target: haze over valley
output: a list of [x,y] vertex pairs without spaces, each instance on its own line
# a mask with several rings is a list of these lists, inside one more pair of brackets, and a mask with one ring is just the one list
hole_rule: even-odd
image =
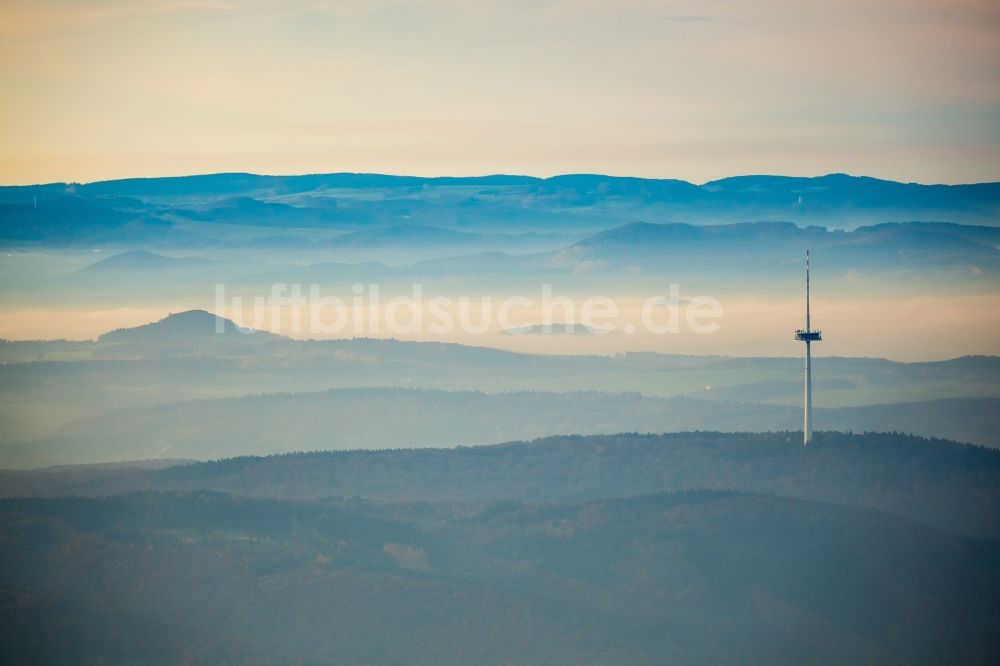
[[[732,355],[787,356],[794,347],[774,332],[795,327],[801,315],[800,272],[803,247],[812,247],[821,268],[815,295],[827,322],[845,334],[831,338],[827,353],[914,361],[996,353],[997,296],[1000,190],[996,185],[927,186],[834,175],[817,178],[741,177],[696,186],[682,181],[582,176],[541,179],[508,176],[433,179],[351,174],[281,177],[224,174],[213,176],[2,188],[0,238],[7,245],[0,266],[7,287],[0,296],[0,334],[10,339],[91,338],[117,327],[137,326],[186,309],[205,309],[242,323],[303,339],[360,336],[446,341],[530,352],[604,354],[631,351]],[[533,301],[511,309],[509,328],[556,323],[578,325],[584,301],[595,295],[614,299],[617,316],[598,321],[611,335],[510,336],[498,320],[469,315],[486,330],[472,334],[463,326],[393,331],[367,311],[395,297],[410,298],[424,315],[433,297],[449,298],[451,319],[459,318],[457,300],[518,298]],[[717,300],[728,315],[715,335],[649,335],[642,308],[651,298],[668,297],[684,304],[703,295]],[[308,299],[303,308],[271,305],[277,284]],[[322,309],[322,299],[338,298],[348,306],[348,319],[339,326]],[[544,284],[553,298],[571,300],[574,311],[542,309]]]

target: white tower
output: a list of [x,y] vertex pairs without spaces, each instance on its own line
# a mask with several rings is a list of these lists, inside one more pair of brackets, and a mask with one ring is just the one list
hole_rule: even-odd
[[807,249],[806,254],[806,324],[805,329],[796,330],[795,340],[804,341],[806,346],[805,357],[804,404],[803,444],[808,445],[812,438],[812,398],[811,375],[811,343],[821,341],[822,337],[821,332],[811,330],[809,296],[810,285],[809,280],[809,252]]

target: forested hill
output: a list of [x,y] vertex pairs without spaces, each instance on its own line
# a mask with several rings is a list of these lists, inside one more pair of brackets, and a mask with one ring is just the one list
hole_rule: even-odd
[[144,493],[92,500],[58,498],[0,500],[0,636],[8,663],[197,664],[531,664],[788,663],[868,663],[891,664],[996,663],[1000,552],[995,544],[962,539],[879,512],[780,498],[703,491],[555,505],[524,503],[375,504],[361,501],[308,503],[230,497],[211,493]]
[[172,465],[70,466],[0,474],[0,616],[0,643],[10,663],[203,664],[405,663],[628,664],[687,663],[997,663],[1000,614],[1000,450],[894,434],[819,433],[807,449],[796,432],[755,434],[690,432],[556,437],[481,447],[300,453]]
[[615,497],[697,488],[749,491],[879,508],[956,533],[1000,539],[1000,451],[891,433],[875,434],[818,433],[812,446],[803,449],[799,432],[750,434],[694,432],[653,435],[630,434],[556,437],[493,446],[432,449],[302,453],[264,457],[245,457],[159,469],[71,467],[0,473],[0,493],[8,496],[81,494],[98,495],[133,490],[209,490],[244,495],[304,500],[351,496],[387,500],[505,500],[560,501]]

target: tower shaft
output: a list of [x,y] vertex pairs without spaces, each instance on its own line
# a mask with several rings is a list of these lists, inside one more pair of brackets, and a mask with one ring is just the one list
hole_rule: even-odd
[[811,374],[811,342],[806,340],[804,391],[804,412],[803,435],[803,445],[807,446],[810,442],[812,438],[812,430],[811,426],[812,416],[812,397]]

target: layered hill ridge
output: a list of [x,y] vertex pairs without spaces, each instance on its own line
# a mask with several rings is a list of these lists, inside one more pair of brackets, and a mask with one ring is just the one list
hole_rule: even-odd
[[[24,467],[156,457],[214,458],[248,453],[265,454],[301,449],[372,448],[482,444],[560,434],[596,434],[621,431],[666,432],[699,429],[758,432],[799,428],[801,421],[801,359],[792,357],[728,357],[630,353],[613,356],[532,355],[483,347],[386,339],[294,340],[260,331],[250,334],[231,321],[204,311],[188,311],[139,327],[111,332],[94,341],[0,342],[0,415],[8,426],[0,436],[0,466]],[[857,431],[899,431],[997,447],[1000,357],[970,356],[945,361],[904,363],[874,358],[816,358],[817,426],[823,429]],[[547,334],[542,326],[517,331],[538,337]],[[31,391],[32,403],[26,406],[21,392]],[[201,431],[184,426],[193,422],[204,424]]]
[[[71,274],[65,288],[73,288],[81,277],[115,279],[131,271],[147,279],[161,275],[163,282],[203,284],[211,278],[241,285],[280,282],[334,284],[346,280],[405,282],[462,277],[475,281],[483,279],[525,281],[622,273],[634,282],[638,268],[644,276],[700,277],[717,275],[724,281],[738,274],[759,282],[764,269],[770,282],[790,279],[807,247],[821,255],[825,271],[840,279],[856,271],[879,276],[906,271],[954,278],[957,273],[965,274],[970,286],[984,288],[988,279],[1000,271],[1000,227],[927,222],[899,222],[860,226],[850,231],[779,221],[702,224],[633,221],[595,233],[504,233],[432,226],[420,223],[380,225],[335,234],[313,244],[335,254],[339,259],[256,268],[193,257],[171,257],[143,250],[129,251],[103,259]],[[275,236],[277,250],[306,240]],[[382,254],[410,259],[400,262],[371,261]],[[269,241],[264,237],[254,240],[254,249],[267,249]]]

